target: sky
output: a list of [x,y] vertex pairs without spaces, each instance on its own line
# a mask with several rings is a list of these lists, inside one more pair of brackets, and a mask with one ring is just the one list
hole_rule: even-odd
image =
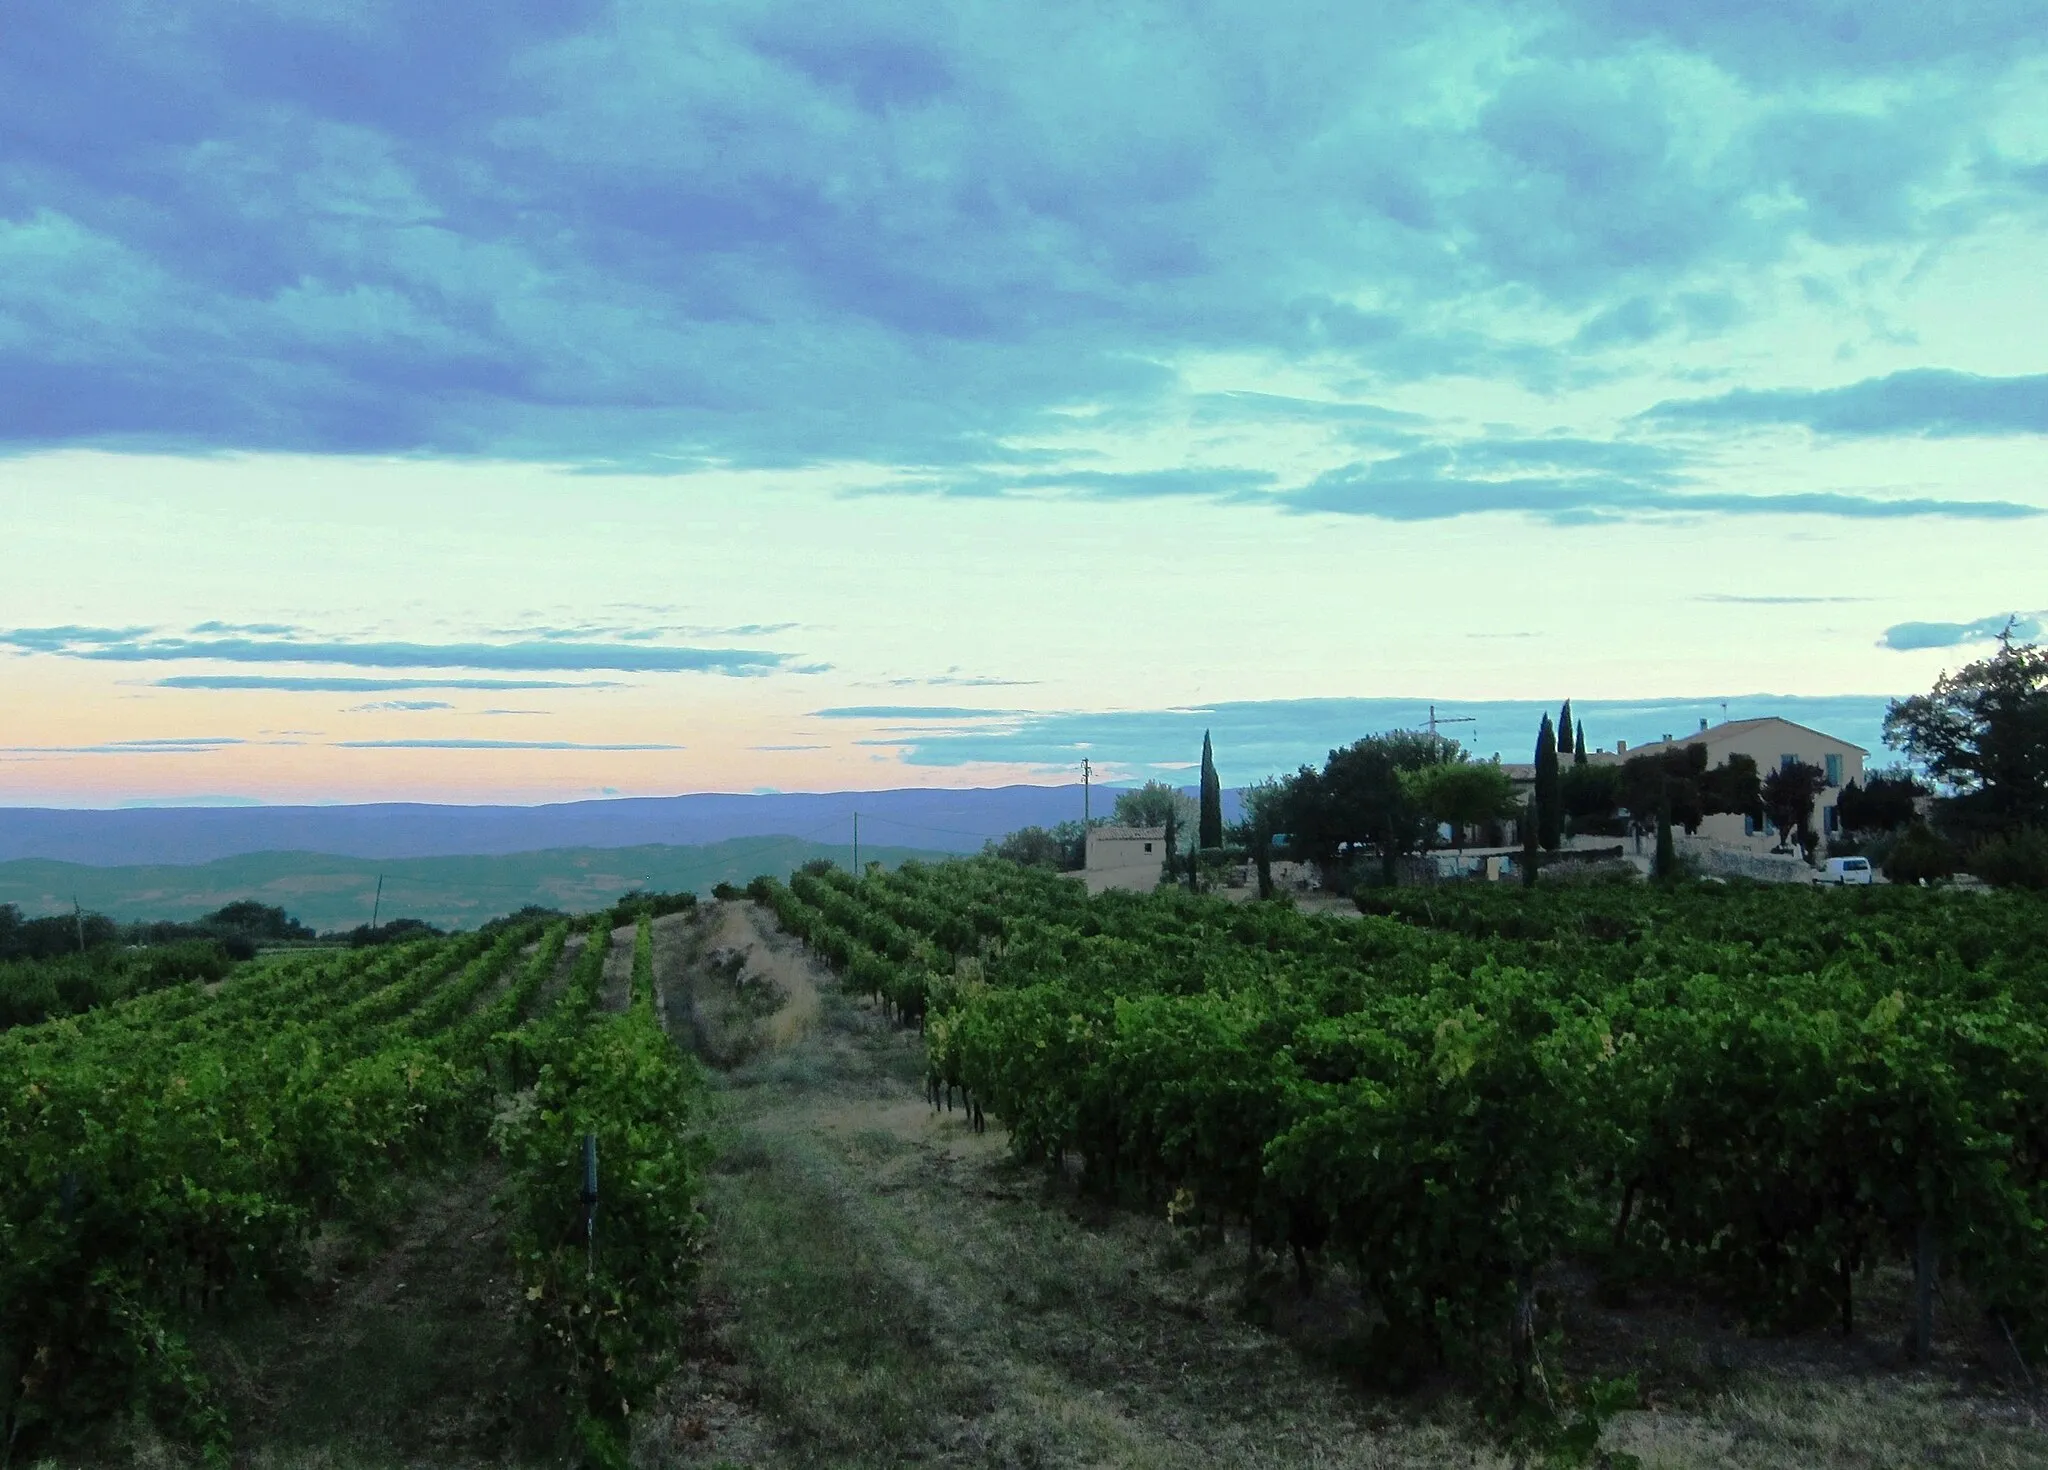
[[2036,0],[1874,6],[1857,0],[1512,0],[1499,4],[970,5],[218,0],[175,6],[97,0],[10,10],[0,52],[0,805],[409,800],[528,802],[691,791],[963,785],[1187,774],[1211,728],[1226,783],[1254,780],[1436,708],[1481,753],[1526,760],[1536,709],[1573,697],[1596,744],[1782,709],[1872,746],[1885,706],[2048,614],[2048,35]]

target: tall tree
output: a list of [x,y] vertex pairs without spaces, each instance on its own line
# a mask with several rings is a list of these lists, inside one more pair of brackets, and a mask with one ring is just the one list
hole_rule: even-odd
[[1992,656],[1940,677],[1929,694],[1892,702],[1884,720],[1885,743],[1910,755],[1954,794],[1944,805],[1944,816],[1956,826],[1980,832],[2006,831],[2029,825],[2048,826],[2048,648],[2013,641],[2013,624],[2009,621]]
[[1797,841],[1802,848],[1810,850],[1814,841],[1811,821],[1817,797],[1827,784],[1823,768],[1792,759],[1762,778],[1760,796],[1763,810],[1786,841]]
[[1520,877],[1523,887],[1533,887],[1536,882],[1540,861],[1538,835],[1539,822],[1533,796],[1524,806],[1518,817],[1522,851],[1520,863]]
[[1570,699],[1566,699],[1561,708],[1558,724],[1558,752],[1562,755],[1575,753],[1575,728]]
[[1559,762],[1555,731],[1550,717],[1546,712],[1540,725],[1535,753],[1534,792],[1540,844],[1547,851],[1557,851],[1562,841],[1563,812]]
[[1380,856],[1384,880],[1392,883],[1401,855],[1416,850],[1424,837],[1426,817],[1405,786],[1401,775],[1431,765],[1464,758],[1455,740],[1413,732],[1395,731],[1359,740],[1349,747],[1331,751],[1322,771],[1306,766],[1282,783],[1284,795],[1276,805],[1284,820],[1290,854],[1314,862],[1331,874],[1344,851],[1370,847]]
[[1214,762],[1210,732],[1205,730],[1201,763],[1198,847],[1205,850],[1222,848],[1223,843],[1223,825],[1220,782]]
[[1574,764],[1582,766],[1588,763],[1586,739],[1582,720],[1577,725],[1573,743]]

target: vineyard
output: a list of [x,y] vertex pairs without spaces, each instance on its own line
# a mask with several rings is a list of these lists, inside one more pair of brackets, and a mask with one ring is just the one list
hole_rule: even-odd
[[[124,951],[10,971],[17,993],[57,1017],[0,1034],[0,1464],[91,1451],[79,1430],[139,1412],[186,1455],[246,1460],[248,1395],[224,1385],[223,1332],[319,1297],[336,1235],[371,1240],[445,1179],[485,1180],[449,1217],[501,1287],[490,1309],[548,1408],[548,1448],[479,1432],[458,1442],[488,1462],[720,1464],[1061,1463],[1583,1463],[1606,1452],[1638,1362],[1580,1342],[1588,1302],[1709,1301],[1743,1340],[1852,1342],[1889,1334],[1878,1360],[1930,1365],[1938,1300],[1948,1364],[2023,1386],[2048,1345],[2048,907],[2032,896],[1744,888],[1415,889],[1368,892],[1356,917],[1173,893],[1095,896],[1053,873],[982,858],[859,876],[820,865],[669,928],[645,905],[379,947],[278,952],[228,968],[212,950]],[[1937,1439],[1955,1425],[1866,1395],[1859,1412]],[[1294,1340],[1270,1322],[1288,1300],[1341,1324]],[[1424,1382],[1456,1387],[1452,1411],[1381,1391]],[[2025,1441],[2018,1426],[1971,1431],[1986,1456]],[[451,1311],[438,1351],[461,1353],[468,1319]],[[1758,1464],[1806,1463],[1784,1438]],[[341,1333],[317,1373],[355,1352]]]
[[231,1425],[189,1342],[194,1329],[298,1293],[306,1283],[310,1242],[324,1227],[372,1219],[408,1174],[493,1153],[505,1162],[503,1200],[531,1345],[562,1402],[562,1419],[600,1463],[620,1460],[625,1416],[666,1372],[695,1257],[702,1075],[660,1029],[650,971],[650,911],[642,910],[625,1008],[599,1003],[612,924],[633,914],[523,924],[404,946],[266,957],[205,981],[188,979],[84,1014],[0,1033],[0,1453],[25,1463],[81,1427],[139,1404],[154,1423],[216,1463],[231,1452]]
[[1859,1283],[1884,1266],[1913,1272],[1923,1325],[1934,1293],[1969,1304],[2009,1363],[2040,1360],[2048,1330],[2048,909],[2033,899],[1875,889],[1849,895],[1754,889],[1393,892],[1356,920],[1179,895],[1088,897],[1056,875],[980,860],[857,878],[835,870],[753,885],[780,923],[926,1039],[931,1096],[1002,1124],[1018,1156],[1077,1168],[1083,1189],[1138,1205],[1292,1263],[1303,1282],[1341,1270],[1378,1315],[1374,1360],[1392,1378],[1451,1368],[1495,1385],[1508,1402],[1563,1400],[1541,1288],[1561,1261],[1591,1265],[1613,1291],[1672,1284],[1712,1294],[1762,1331],[1856,1330]]

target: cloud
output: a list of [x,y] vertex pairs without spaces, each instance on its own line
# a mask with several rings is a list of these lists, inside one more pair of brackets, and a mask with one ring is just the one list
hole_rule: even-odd
[[391,700],[367,703],[350,707],[345,712],[351,713],[389,711],[398,712],[433,711],[453,709],[453,705],[445,701],[431,700]]
[[1945,437],[2048,434],[2048,375],[1994,377],[1930,368],[1903,371],[1834,388],[1817,390],[1735,390],[1713,398],[1663,401],[1647,411],[1643,418],[1678,426],[1799,424],[1819,433],[1840,436],[1904,436]]
[[1773,606],[1863,603],[1873,600],[1868,597],[1780,595],[1744,595],[1707,593],[1695,596],[1694,601],[1720,604]]
[[2010,623],[2014,637],[2025,640],[2038,637],[2042,625],[2037,617],[2025,614],[1997,614],[1968,623],[1906,622],[1887,627],[1879,641],[1880,646],[1899,651],[1913,651],[1961,646],[1965,644],[1995,641]]
[[77,659],[118,662],[207,661],[238,663],[326,664],[372,668],[459,668],[514,671],[571,670],[646,672],[710,672],[735,676],[757,676],[775,672],[819,672],[819,666],[795,665],[788,655],[763,650],[545,641],[494,644],[478,643],[345,642],[293,639],[84,636],[60,628],[0,630],[0,644]]
[[[0,72],[0,444],[503,457],[597,469],[855,463],[906,471],[988,468],[1084,414],[1145,413],[1183,395],[1217,408],[1186,364],[1280,362],[1375,389],[1457,372],[1554,383],[1666,331],[1713,334],[1743,311],[1724,282],[1765,278],[1816,239],[1905,256],[1998,217],[2014,184],[1980,164],[2040,49],[2037,0],[1845,9],[1837,0],[1676,6],[1657,0],[1558,0],[1385,10],[1368,26],[1163,3],[1077,15],[1054,27],[1000,6],[935,19],[879,0],[847,0],[825,24],[793,0],[706,9],[681,26],[662,7],[516,3],[474,12],[427,4],[187,6],[175,25],[138,25],[129,6],[45,6],[12,17]],[[1222,405],[1366,436],[1401,432],[1400,419],[1317,404],[1309,391],[1289,403]],[[1552,313],[1586,324],[1579,343],[1543,324]],[[1153,494],[1141,478],[1072,489]]]
[[166,737],[158,738],[107,741],[98,744],[75,746],[18,746],[0,747],[0,751],[14,755],[65,755],[88,754],[101,755],[201,754],[250,743],[238,737]]
[[150,681],[151,687],[216,690],[267,690],[287,692],[369,693],[451,689],[455,690],[510,691],[621,687],[616,681],[575,681],[445,678],[384,679],[348,677],[238,675],[174,675]]
[[305,631],[293,625],[273,623],[230,623],[218,621],[207,621],[192,626],[188,631],[193,634],[210,634],[233,633],[273,636],[292,636]]
[[[1221,702],[1171,709],[1010,712],[1008,718],[961,728],[895,728],[858,742],[898,752],[907,765],[949,768],[980,765],[1029,766],[1049,773],[1077,771],[1084,756],[1109,778],[1143,779],[1184,770],[1199,757],[1204,731],[1213,734],[1217,762],[1227,785],[1290,772],[1303,763],[1320,765],[1329,750],[1386,730],[1424,728],[1432,702],[1418,698],[1308,698]],[[1878,751],[1888,695],[1813,697],[1750,694],[1628,701],[1573,699],[1574,709],[1595,746],[1611,746],[1618,737],[1634,744],[1695,728],[1699,719],[1741,718],[1777,714]],[[1528,759],[1542,714],[1556,715],[1556,704],[1510,701],[1435,702],[1439,719],[1470,717],[1472,722],[1446,725],[1444,731],[1484,756],[1498,750],[1507,761]]]
[[885,682],[892,687],[1022,687],[1036,684],[1040,681],[1010,679],[982,676],[970,676],[947,674],[938,676],[910,676],[891,678]]
[[1694,490],[1677,452],[1657,445],[1564,438],[1549,440],[1514,439],[1434,446],[1325,472],[1309,484],[1276,497],[1291,510],[1364,516],[1396,521],[1434,520],[1481,512],[1517,512],[1564,524],[1654,515],[1819,515],[1857,520],[1931,516],[1985,520],[2021,519],[2045,514],[2040,508],[2008,501],[1943,499],[1930,497],[1889,498],[1825,491],[1738,493]]
[[947,720],[1002,718],[1018,715],[1022,711],[974,709],[960,707],[871,705],[827,708],[809,712],[812,718],[872,720],[877,719],[924,719]]
[[334,742],[336,749],[418,749],[572,751],[615,752],[678,751],[687,748],[681,745],[658,743],[587,743],[567,741],[525,741],[450,738],[436,739],[357,740]]
[[1225,466],[1188,466],[1148,470],[1110,471],[1077,468],[1014,472],[979,472],[900,479],[868,486],[854,493],[866,495],[934,495],[959,498],[983,498],[1049,492],[1087,499],[1129,501],[1184,497],[1223,500],[1242,499],[1271,485],[1276,477],[1268,471]]

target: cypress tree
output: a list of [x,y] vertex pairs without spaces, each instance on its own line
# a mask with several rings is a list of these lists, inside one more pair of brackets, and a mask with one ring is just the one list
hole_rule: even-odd
[[1518,819],[1522,848],[1520,877],[1524,887],[1533,887],[1537,880],[1538,865],[1540,860],[1537,834],[1538,824],[1535,804],[1533,798],[1524,805]]
[[1547,712],[1540,726],[1535,755],[1534,797],[1540,843],[1546,851],[1556,851],[1561,844],[1563,818],[1561,792],[1561,777],[1555,731]]
[[1220,782],[1214,762],[1210,733],[1205,730],[1201,761],[1198,847],[1203,850],[1218,849],[1223,846],[1223,827]]
[[1586,741],[1582,720],[1577,727],[1574,739],[1573,752],[1575,765],[1584,765],[1588,763]]
[[1561,755],[1575,753],[1575,729],[1570,700],[1566,698],[1561,709],[1558,724],[1558,750]]

